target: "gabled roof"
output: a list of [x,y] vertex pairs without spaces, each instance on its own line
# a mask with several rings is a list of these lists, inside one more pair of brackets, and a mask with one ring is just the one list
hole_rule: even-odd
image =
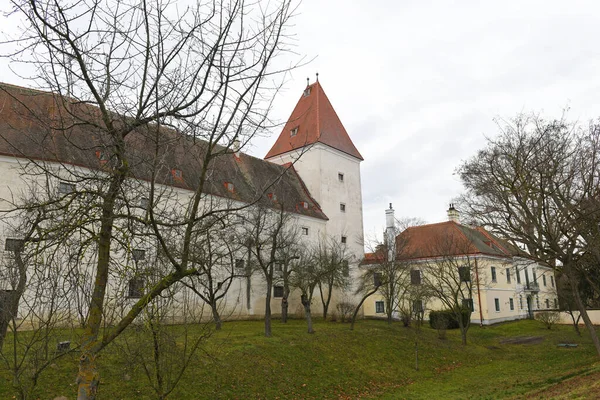
[[448,256],[477,255],[486,255],[502,257],[526,256],[526,253],[491,234],[481,227],[472,228],[453,221],[448,221],[440,223],[411,227],[402,232],[396,239],[397,250],[405,259],[430,258]]
[[[100,171],[110,168],[106,159],[110,158],[113,142],[104,130],[97,128],[102,125],[97,108],[91,105],[74,102],[51,93],[0,83],[0,155],[79,166]],[[329,219],[310,195],[299,175],[292,167],[279,165],[241,153],[237,156],[229,151],[209,163],[207,170],[207,181],[202,192],[246,203],[261,202],[274,208],[282,207],[287,211],[325,220]],[[197,189],[203,163],[207,142],[181,133],[173,129],[161,127],[158,136],[156,126],[149,125],[139,128],[127,135],[125,139],[132,178],[148,181],[155,179],[157,183],[190,190]],[[233,190],[228,190],[226,182],[233,183]],[[157,168],[152,165],[158,154]],[[127,120],[123,117],[115,115],[115,119]],[[69,107],[70,113],[65,112],[65,107]],[[225,150],[217,146],[216,150]],[[175,170],[179,171],[176,177]]]
[[[321,143],[343,152],[358,159],[364,160],[356,148],[318,81],[307,86],[277,140],[265,157],[267,159],[297,149],[317,143]],[[298,130],[292,136],[292,130]]]

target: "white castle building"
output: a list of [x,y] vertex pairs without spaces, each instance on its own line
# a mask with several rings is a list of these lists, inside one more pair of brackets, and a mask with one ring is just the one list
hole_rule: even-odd
[[[202,204],[221,205],[236,208],[259,203],[276,210],[282,207],[298,228],[306,247],[327,240],[338,241],[350,256],[350,270],[355,272],[364,255],[360,166],[362,159],[318,81],[304,89],[295,108],[274,145],[263,160],[235,151],[226,151],[209,166]],[[0,97],[0,212],[6,216],[8,211],[29,201],[68,202],[85,214],[95,206],[94,199],[104,188],[92,186],[87,176],[102,177],[112,160],[101,132],[96,132],[93,126],[75,124],[64,130],[54,129],[49,121],[61,120],[65,100],[49,93],[1,83]],[[148,206],[165,214],[182,215],[192,199],[199,177],[200,144],[171,129],[165,129],[157,140],[151,126],[132,132],[126,139],[130,149],[131,172],[122,195],[123,211],[141,219],[148,218]],[[128,225],[119,227],[126,232],[120,248],[110,250],[118,265],[111,271],[107,306],[120,303],[120,316],[140,296],[150,278],[139,270],[150,271],[162,256],[158,244]],[[227,286],[227,293],[218,303],[224,318],[262,316],[265,308],[265,281],[258,272],[249,276],[233,278]],[[5,260],[0,266],[0,293],[8,293],[16,289],[14,250],[23,244],[24,231],[18,218],[5,218],[0,223],[0,231]],[[44,260],[55,269],[68,284],[90,287],[93,277],[94,257],[87,254],[70,257],[63,253]],[[275,314],[279,311],[281,288],[275,280],[271,305]],[[76,247],[96,233],[83,231],[71,237]],[[293,292],[290,297],[290,312],[294,313],[299,307],[299,294]],[[247,257],[242,248],[230,264],[238,267]],[[86,298],[67,300],[67,308],[83,307]],[[160,154],[160,166],[150,168],[148,160],[157,159],[155,154]],[[78,105],[85,113],[94,114],[94,107]],[[313,312],[320,312],[320,301],[313,301]],[[76,282],[69,281],[74,268],[78,270]],[[131,298],[130,302],[119,303],[118,298]],[[335,295],[330,310],[341,296]],[[37,291],[28,294],[32,298],[40,295]],[[251,212],[253,205],[238,214]],[[157,184],[152,193],[150,182]],[[18,312],[26,312],[26,307],[21,306]]]

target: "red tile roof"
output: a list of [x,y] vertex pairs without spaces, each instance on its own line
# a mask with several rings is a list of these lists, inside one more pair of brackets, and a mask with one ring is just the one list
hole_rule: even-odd
[[473,228],[451,221],[412,227],[407,229],[397,236],[396,241],[397,250],[404,259],[427,258],[446,256],[455,256],[480,254],[503,257],[511,257],[515,255],[525,255],[519,249],[496,237],[480,227]]
[[[102,170],[110,156],[111,143],[105,131],[96,127],[98,111],[94,106],[78,103],[71,104],[68,99],[46,92],[0,83],[0,155],[27,159],[48,161],[80,166],[95,170]],[[230,152],[214,158],[208,167],[207,181],[203,189],[207,193],[247,203],[262,202],[275,208],[283,206],[284,210],[324,220],[328,219],[318,204],[310,195],[300,177],[293,167],[279,165],[241,153],[238,157]],[[158,183],[192,190],[196,189],[201,171],[207,143],[168,128],[161,128],[161,135],[157,136],[151,125],[136,129],[125,138],[132,177],[148,181],[155,178]],[[154,170],[152,164],[158,147],[160,156],[159,168]],[[72,124],[72,115],[82,117],[78,124]],[[308,208],[297,208],[299,202],[308,202]],[[277,203],[268,198],[267,192],[276,195]],[[233,183],[234,191],[229,191],[224,182]],[[71,115],[65,115],[65,107],[68,103]],[[62,124],[71,126],[56,130]]]
[[[306,88],[277,140],[265,157],[266,159],[319,142],[336,149],[361,160],[363,159],[350,138],[319,82],[317,81]],[[291,136],[291,131],[297,128],[296,136]]]

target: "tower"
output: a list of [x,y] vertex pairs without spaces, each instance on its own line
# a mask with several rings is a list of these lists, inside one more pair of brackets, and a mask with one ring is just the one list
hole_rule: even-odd
[[363,257],[363,231],[360,162],[364,159],[354,145],[318,80],[312,84],[306,86],[297,104],[277,140],[264,158],[277,164],[294,163],[294,167],[304,182],[311,195],[319,204],[329,220],[326,226],[326,234],[334,239],[346,244],[347,249],[354,255],[356,262]]

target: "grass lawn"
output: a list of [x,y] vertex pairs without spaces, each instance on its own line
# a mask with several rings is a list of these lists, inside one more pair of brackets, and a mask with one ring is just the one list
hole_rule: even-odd
[[[570,326],[557,326],[548,331],[537,321],[519,321],[482,328],[474,325],[469,332],[469,345],[461,346],[459,331],[448,331],[446,340],[438,339],[437,332],[425,326],[419,333],[419,371],[415,370],[415,329],[402,327],[399,322],[389,326],[383,321],[366,320],[358,322],[353,332],[347,324],[316,321],[314,335],[306,334],[304,321],[292,320],[287,325],[274,321],[272,338],[262,337],[262,321],[245,321],[225,323],[222,331],[213,333],[198,353],[170,398],[175,399],[354,399],[359,398],[408,399],[587,398],[600,397],[600,362],[586,333],[580,339]],[[100,358],[101,374],[100,399],[149,399],[156,398],[141,367],[137,367],[115,346],[110,346]],[[77,354],[70,354],[46,370],[40,378],[35,398],[48,399],[61,395],[74,400]],[[0,365],[0,399],[11,399],[16,393],[11,386],[11,379],[5,365]],[[525,344],[503,343],[508,338],[537,337]],[[579,343],[578,348],[560,348],[557,343]]]

